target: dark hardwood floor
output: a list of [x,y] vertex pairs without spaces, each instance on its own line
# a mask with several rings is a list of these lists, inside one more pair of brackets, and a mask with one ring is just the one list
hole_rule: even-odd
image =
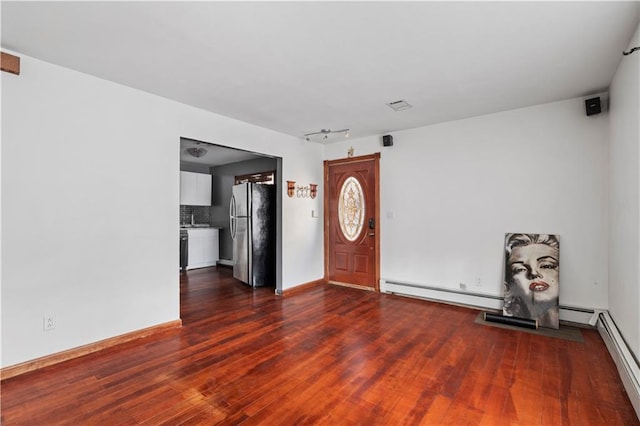
[[12,425],[227,424],[329,424],[394,425],[398,424],[503,425],[640,425],[618,377],[614,364],[596,330],[583,330],[584,344],[475,324],[476,310],[335,286],[316,287],[285,298],[273,295],[273,289],[251,289],[232,279],[229,268],[208,268],[183,274],[181,285],[183,327],[2,381],[1,395],[2,425]]

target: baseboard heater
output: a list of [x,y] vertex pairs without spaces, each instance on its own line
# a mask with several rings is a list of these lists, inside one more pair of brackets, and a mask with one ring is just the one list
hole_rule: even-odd
[[421,284],[402,282],[387,280],[381,280],[380,285],[380,291],[387,293],[438,301],[455,303],[477,308],[486,309],[501,310],[503,298],[504,297],[481,293],[477,293],[455,289],[436,287]]
[[[488,309],[497,312],[502,312],[503,297],[501,296],[483,293],[479,293],[455,289],[430,286],[421,284],[402,282],[390,280],[380,280],[380,291],[386,293],[418,298],[466,306],[483,310]],[[589,320],[594,316],[594,309],[564,305],[559,305],[561,320],[571,322],[583,324],[589,324]]]
[[628,396],[633,406],[637,416],[640,418],[640,369],[637,361],[631,352],[619,331],[617,326],[611,317],[608,311],[600,311],[598,314],[597,328],[609,352],[617,367],[620,376]]

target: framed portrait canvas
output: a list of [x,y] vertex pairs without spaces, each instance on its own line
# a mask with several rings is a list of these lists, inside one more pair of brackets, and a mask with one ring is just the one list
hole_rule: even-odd
[[504,296],[503,315],[528,319],[538,320],[538,326],[559,329],[559,236],[550,234],[507,233],[505,237],[504,286]]

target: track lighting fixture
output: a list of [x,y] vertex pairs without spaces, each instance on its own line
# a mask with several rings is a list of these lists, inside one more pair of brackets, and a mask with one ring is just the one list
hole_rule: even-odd
[[344,134],[344,137],[347,138],[350,136],[350,129],[346,128],[348,129],[343,129],[335,131],[333,131],[329,129],[321,129],[320,131],[308,133],[304,135],[306,141],[311,141],[312,137],[316,135],[322,135],[322,140],[325,141],[329,138],[330,135],[335,134],[340,134],[340,133]]

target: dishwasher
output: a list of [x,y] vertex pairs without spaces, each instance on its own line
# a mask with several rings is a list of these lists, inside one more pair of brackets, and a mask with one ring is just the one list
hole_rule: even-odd
[[180,232],[180,258],[179,263],[181,271],[186,271],[188,264],[188,234],[187,230],[181,229]]

